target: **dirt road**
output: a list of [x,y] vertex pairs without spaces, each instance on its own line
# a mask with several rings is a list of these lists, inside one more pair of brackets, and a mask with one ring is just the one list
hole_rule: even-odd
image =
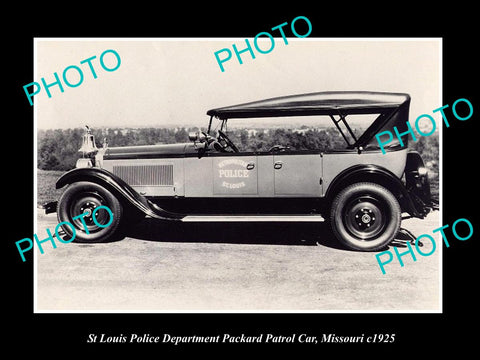
[[[45,243],[45,254],[36,253],[36,311],[170,311],[330,311],[441,311],[441,245],[430,257],[417,256],[416,263],[410,255],[403,256],[404,267],[400,266],[397,259],[385,266],[386,274],[382,274],[374,254],[345,250],[339,246],[322,223],[200,224],[189,223],[166,228],[163,224],[147,219],[129,230],[126,238],[120,241],[102,244],[58,243],[56,249]],[[429,234],[440,225],[439,212],[433,212],[424,220],[412,219],[404,220],[401,226],[416,235]],[[56,214],[43,215],[39,214],[36,232],[41,240],[46,237],[46,228],[53,230],[57,223]],[[406,236],[400,233],[390,247],[392,252],[395,245],[400,252],[405,251]],[[427,242],[421,250],[427,254],[432,245]]]

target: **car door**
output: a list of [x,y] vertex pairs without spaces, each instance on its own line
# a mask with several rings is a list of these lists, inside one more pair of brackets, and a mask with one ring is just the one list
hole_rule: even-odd
[[295,152],[293,153],[281,153],[273,155],[273,159],[272,170],[274,174],[274,193],[275,197],[280,197],[284,196],[289,197],[295,196],[304,197],[314,197],[321,196],[322,192],[322,156],[319,152],[314,153],[310,152],[309,153]]
[[252,154],[244,154],[233,153],[223,156],[216,156],[212,158],[213,188],[213,192],[215,196],[251,196],[258,195],[258,174],[257,157]]

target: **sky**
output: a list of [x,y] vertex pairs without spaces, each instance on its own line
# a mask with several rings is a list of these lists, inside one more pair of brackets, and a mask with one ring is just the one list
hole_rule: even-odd
[[[34,81],[41,83],[41,77],[48,84],[54,82],[54,71],[61,79],[65,68],[74,64],[82,70],[83,80],[78,87],[67,87],[63,81],[64,93],[55,85],[50,88],[52,97],[48,98],[44,88],[34,97],[36,126],[40,129],[91,127],[206,126],[210,118],[205,114],[209,109],[280,96],[323,91],[378,91],[407,93],[411,95],[410,121],[423,113],[432,114],[436,120],[441,118],[431,111],[441,106],[441,40],[437,38],[376,39],[370,38],[360,39],[288,38],[288,46],[281,37],[275,39],[275,46],[268,54],[261,54],[253,47],[255,59],[247,52],[242,54],[243,65],[239,63],[234,54],[231,59],[223,64],[225,71],[221,71],[213,53],[225,48],[232,50],[232,43],[239,49],[245,48],[245,38],[198,39],[166,38],[95,39],[35,38]],[[109,49],[117,51],[122,62],[116,71],[104,71],[99,62],[100,54]],[[66,76],[72,84],[80,81],[75,69],[69,69]],[[115,67],[116,59],[108,52],[104,58],[106,67]],[[94,79],[87,63],[80,62],[93,56],[97,57],[90,61],[98,76]],[[262,49],[268,49],[270,43],[259,43]]]

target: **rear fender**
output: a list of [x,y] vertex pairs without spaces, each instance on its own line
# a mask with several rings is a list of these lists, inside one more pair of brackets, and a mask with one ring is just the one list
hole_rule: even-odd
[[424,216],[416,207],[411,196],[400,179],[388,170],[380,166],[371,164],[359,164],[346,169],[336,176],[330,185],[325,194],[328,204],[330,204],[335,196],[340,191],[347,186],[356,182],[361,182],[368,181],[376,183],[383,186],[393,193],[396,197],[401,207],[402,211],[410,214],[411,216],[423,218]]
[[150,202],[148,199],[138,193],[129,185],[119,177],[101,168],[76,168],[62,175],[56,182],[56,188],[59,189],[69,184],[80,181],[88,181],[96,183],[104,187],[115,195],[122,204],[130,208],[136,209],[147,216],[162,220],[179,220],[184,216],[166,211]]
[[423,160],[418,152],[411,151],[407,155],[407,160],[405,170],[406,186],[407,190],[414,193],[422,199],[425,203],[431,202],[431,197],[430,188],[427,170],[426,169]]
[[438,200],[432,198],[428,173],[423,160],[418,152],[414,151],[410,151],[407,155],[407,160],[405,170],[405,176],[406,188],[416,203],[418,203],[417,208],[421,207],[426,209],[430,208],[434,210],[438,210]]

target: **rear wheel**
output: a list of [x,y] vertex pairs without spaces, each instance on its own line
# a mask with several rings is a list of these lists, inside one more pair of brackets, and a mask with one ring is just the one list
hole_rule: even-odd
[[375,251],[384,247],[394,239],[400,227],[401,221],[401,208],[395,196],[387,189],[375,183],[363,182],[352,184],[337,194],[332,203],[330,214],[330,221],[332,228],[334,234],[338,240],[350,249],[366,251]]
[[[70,184],[61,196],[59,200],[57,211],[58,222],[69,222],[75,229],[75,242],[104,242],[116,239],[120,232],[120,226],[123,212],[123,208],[118,200],[113,194],[103,187],[95,183],[83,181]],[[73,235],[73,229],[67,224],[63,224],[62,228],[70,239]],[[82,214],[86,215],[78,217]]]

